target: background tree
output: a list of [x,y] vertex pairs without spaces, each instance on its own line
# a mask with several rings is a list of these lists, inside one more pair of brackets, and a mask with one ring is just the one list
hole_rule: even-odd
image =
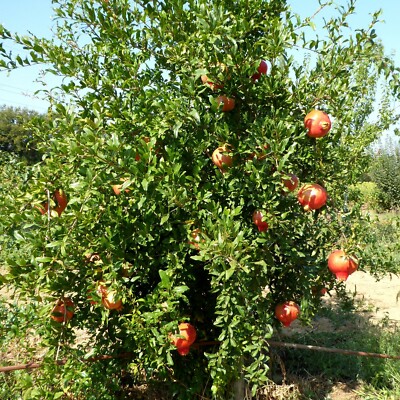
[[0,106],[0,150],[18,155],[30,162],[34,162],[39,161],[40,155],[36,149],[36,140],[41,139],[37,137],[34,139],[32,131],[29,127],[29,125],[34,119],[43,118],[40,114],[34,111],[26,109],[16,108],[5,106]]
[[[50,132],[39,147],[47,156],[31,170],[23,195],[11,194],[13,211],[3,216],[7,232],[13,239],[14,250],[7,258],[7,279],[23,297],[41,301],[40,332],[46,350],[47,380],[36,382],[35,397],[44,398],[51,393],[93,394],[111,399],[122,382],[159,381],[179,399],[201,396],[228,399],[234,381],[243,376],[254,393],[268,378],[268,340],[281,323],[273,316],[276,305],[289,299],[300,305],[302,321],[310,320],[321,302],[314,289],[340,285],[327,268],[327,255],[340,246],[367,266],[363,253],[368,234],[357,205],[349,210],[344,191],[363,171],[364,149],[399,117],[384,101],[376,123],[369,122],[378,81],[383,76],[389,97],[398,98],[398,71],[377,42],[374,28],[380,13],[374,14],[368,28],[351,33],[346,20],[355,10],[355,0],[325,23],[322,35],[304,35],[312,20],[301,21],[284,1],[240,0],[99,1],[53,0],[57,21],[54,39],[20,36],[0,27],[1,38],[22,45],[29,53],[14,58],[1,48],[0,66],[7,69],[43,62],[45,70],[65,77],[56,94],[49,93],[51,108],[48,119],[39,124],[35,133]],[[326,207],[307,214],[283,184],[287,173],[295,173],[302,183],[319,183],[330,195]],[[322,139],[308,138],[303,123],[305,115],[315,107],[331,114],[335,127]],[[180,356],[170,341],[180,322],[188,321],[197,329],[197,341],[187,356]],[[70,322],[61,325],[49,318],[55,300],[72,298],[76,311]],[[119,354],[129,352],[132,358],[86,368],[79,358],[106,353]],[[212,152],[226,143],[233,167],[216,167],[211,160]],[[256,210],[262,211],[269,228],[260,233],[251,217]],[[236,100],[234,110],[225,113],[218,106],[218,95]],[[268,60],[269,73],[252,80],[261,60]],[[105,308],[105,293],[112,293],[115,309],[122,300],[123,310]],[[301,63],[293,56],[298,47],[313,55]],[[68,205],[65,210],[56,195],[62,188],[68,195]],[[59,371],[52,361],[67,356],[70,362]],[[86,331],[87,341],[76,343],[77,329]],[[119,196],[111,187],[121,184]]]
[[378,204],[384,210],[398,209],[400,206],[400,147],[398,143],[396,144],[389,140],[383,147],[382,145],[377,149],[374,152],[370,169],[369,174],[371,181],[375,183],[377,188]]

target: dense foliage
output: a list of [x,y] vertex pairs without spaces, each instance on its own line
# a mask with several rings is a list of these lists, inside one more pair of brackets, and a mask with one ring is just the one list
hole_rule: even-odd
[[380,208],[386,210],[399,209],[400,205],[400,144],[387,143],[389,144],[380,148],[374,154],[369,172],[371,180],[376,184],[377,190],[378,204]]
[[[273,314],[277,303],[294,300],[300,307],[300,320],[307,321],[316,313],[320,300],[314,289],[339,285],[327,267],[327,256],[334,248],[343,248],[365,264],[362,251],[368,239],[358,206],[350,209],[346,201],[346,187],[356,181],[365,167],[364,149],[399,117],[386,101],[381,103],[379,119],[371,123],[377,83],[382,76],[387,82],[387,97],[399,95],[398,72],[377,42],[374,27],[380,14],[373,15],[370,26],[352,34],[345,19],[355,11],[354,0],[324,24],[322,36],[308,33],[313,20],[301,21],[283,0],[234,1],[183,0],[111,0],[107,1],[53,0],[57,20],[54,39],[20,36],[0,26],[1,38],[21,45],[27,52],[14,58],[0,47],[0,66],[6,70],[41,62],[47,72],[65,77],[57,92],[48,93],[51,104],[48,119],[36,121],[36,134],[43,138],[39,150],[44,154],[42,160],[26,172],[25,183],[9,195],[8,207],[1,210],[2,232],[13,247],[5,256],[7,269],[2,279],[15,287],[20,298],[38,300],[40,329],[49,381],[37,382],[31,398],[53,398],[53,394],[83,396],[95,388],[97,398],[111,398],[123,376],[128,382],[165,381],[165,388],[182,400],[199,396],[227,399],[234,383],[241,375],[254,391],[268,379],[268,340],[280,324]],[[328,193],[327,205],[306,213],[282,182],[292,172],[304,183],[319,183]],[[302,120],[314,107],[330,114],[334,124],[327,136],[317,139],[308,137]],[[196,327],[197,339],[187,356],[178,355],[170,336],[184,320]],[[55,301],[69,297],[76,305],[70,322],[61,325],[49,317]],[[130,358],[87,367],[79,358],[102,354],[116,355],[129,352]],[[233,159],[232,168],[217,168],[210,159],[214,149],[224,145]],[[269,228],[261,232],[251,220],[254,211],[261,210]],[[224,113],[218,105],[219,94],[235,99],[235,108]],[[105,308],[107,293],[123,303],[122,310]],[[261,60],[267,60],[269,71],[257,79],[252,79]],[[59,188],[67,194],[67,209],[60,211]],[[294,50],[300,48],[312,55],[299,62]],[[70,361],[61,369],[52,362],[64,357]],[[206,74],[215,85],[203,84],[201,76]],[[111,186],[121,184],[119,195]],[[87,340],[77,341],[83,331]]]
[[[34,136],[29,124],[36,119],[44,118],[38,113],[32,110],[3,106],[0,109],[0,151],[10,153],[21,157],[30,162],[35,162],[39,161],[41,157],[36,148],[36,141],[41,139]],[[46,135],[44,131],[42,135]]]

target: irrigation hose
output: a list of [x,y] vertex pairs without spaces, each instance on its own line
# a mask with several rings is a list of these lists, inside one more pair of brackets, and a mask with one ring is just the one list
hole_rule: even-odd
[[[356,356],[378,358],[385,359],[400,360],[400,356],[391,355],[387,354],[358,351],[324,347],[320,346],[309,345],[272,341],[268,341],[268,345],[274,347],[281,347],[298,349],[318,351],[330,353],[335,353],[345,355],[351,355]],[[43,364],[39,362],[33,362],[29,363],[0,367],[0,373],[4,373],[19,370],[40,368]],[[103,355],[81,360],[83,362],[93,362],[114,359],[123,359],[130,358],[134,353],[123,353],[116,355]],[[220,344],[216,341],[209,341],[207,342],[200,342],[193,344],[193,347],[200,347]],[[57,365],[62,365],[66,364],[67,360],[58,360],[54,363]]]

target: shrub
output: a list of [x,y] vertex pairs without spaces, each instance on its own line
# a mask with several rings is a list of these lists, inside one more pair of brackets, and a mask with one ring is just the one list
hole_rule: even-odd
[[[365,227],[359,222],[360,208],[343,211],[345,190],[363,171],[365,148],[399,116],[383,104],[379,124],[368,124],[379,78],[383,74],[391,78],[390,96],[398,93],[399,83],[391,61],[374,41],[378,13],[374,14],[370,25],[346,42],[346,18],[355,11],[352,2],[327,23],[327,38],[306,38],[311,21],[300,21],[283,0],[254,0],[250,11],[247,1],[111,1],[53,0],[57,17],[56,37],[52,40],[14,35],[1,26],[0,36],[26,49],[28,54],[14,58],[0,48],[0,64],[4,69],[41,62],[48,72],[65,77],[56,96],[51,92],[50,117],[36,127],[36,134],[48,133],[38,148],[44,155],[42,161],[29,170],[29,180],[19,182],[19,190],[11,192],[2,230],[13,244],[6,258],[7,272],[4,278],[25,299],[41,298],[37,318],[42,330],[47,377],[34,387],[39,398],[72,391],[77,397],[98,388],[110,396],[122,380],[122,370],[135,382],[164,382],[164,389],[181,399],[203,396],[228,399],[236,381],[243,376],[254,391],[268,380],[268,340],[281,323],[273,316],[276,305],[290,299],[300,306],[302,322],[311,319],[319,305],[319,297],[312,294],[314,286],[336,287],[336,281],[325,265],[328,253],[340,246],[361,260]],[[293,172],[302,183],[319,183],[328,193],[327,204],[307,213],[282,182]],[[334,126],[326,136],[318,139],[308,137],[303,118],[315,107],[335,117]],[[190,322],[197,330],[197,339],[186,356],[179,355],[171,340],[181,322]],[[49,317],[56,301],[68,298],[74,303],[72,320],[60,324]],[[120,359],[91,367],[77,361],[83,356],[129,353],[130,361]],[[290,55],[299,46],[316,56],[298,65]],[[219,146],[233,161],[215,166],[210,157]],[[251,218],[260,209],[269,227],[260,231]],[[256,80],[251,79],[265,57],[271,70]],[[224,96],[235,100],[233,109],[219,108],[217,99]],[[71,361],[62,369],[53,363],[63,357]],[[77,331],[87,334],[87,343],[77,343]],[[59,190],[67,194],[67,205]]]
[[386,210],[394,209],[400,207],[400,145],[393,146],[395,145],[389,145],[377,151],[372,162],[370,174],[373,181],[376,185],[378,189],[378,202],[381,207]]
[[362,203],[364,207],[370,210],[379,210],[379,195],[380,197],[379,191],[375,182],[363,182],[354,185],[349,188],[349,199],[353,199],[355,198]]

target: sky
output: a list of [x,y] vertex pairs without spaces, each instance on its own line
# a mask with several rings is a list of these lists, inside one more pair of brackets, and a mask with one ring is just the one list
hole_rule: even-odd
[[[51,37],[52,19],[53,13],[51,0],[0,0],[0,23],[9,30],[21,34],[26,34],[30,32],[40,37]],[[350,19],[352,29],[368,26],[370,19],[370,13],[379,9],[383,10],[382,18],[386,21],[379,25],[376,30],[384,45],[387,54],[396,53],[395,59],[398,66],[400,66],[400,24],[398,18],[400,11],[400,0],[358,0],[356,6],[357,14]],[[34,92],[43,88],[39,83],[35,81],[40,71],[40,67],[25,67],[8,73],[0,70],[0,105],[4,104],[10,106],[27,108],[44,113],[47,108],[47,102],[39,99]],[[317,0],[288,0],[288,4],[303,17],[310,16],[319,8]],[[17,50],[8,42],[4,47],[8,50]],[[345,5],[348,0],[335,0],[339,4]],[[57,81],[53,79],[48,81],[49,86],[55,85]],[[328,17],[326,13],[318,15]]]

